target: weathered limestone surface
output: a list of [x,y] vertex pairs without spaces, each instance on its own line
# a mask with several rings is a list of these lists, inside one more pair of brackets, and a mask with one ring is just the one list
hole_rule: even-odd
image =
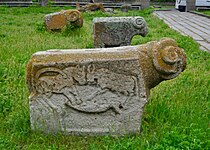
[[61,10],[63,11],[53,13],[46,15],[44,19],[46,27],[48,31],[59,30],[63,30],[70,25],[70,26],[81,27],[83,26],[83,18],[81,14],[78,10]]
[[94,18],[93,21],[93,33],[94,43],[94,47],[110,47],[125,46],[130,45],[131,41],[133,36],[136,35],[146,36],[146,35],[148,32],[148,28],[146,23],[143,17],[101,17],[97,18]]
[[143,109],[149,98],[149,90],[158,84],[162,81],[174,78],[184,70],[186,65],[186,60],[184,52],[177,45],[172,39],[163,39],[157,42],[152,42],[138,46],[129,46],[103,49],[68,50],[52,50],[35,53],[30,60],[27,67],[27,83],[30,94],[30,119],[33,130],[40,130],[49,133],[54,133],[61,132],[65,134],[81,134],[88,135],[99,134],[122,135],[140,132],[140,126]]

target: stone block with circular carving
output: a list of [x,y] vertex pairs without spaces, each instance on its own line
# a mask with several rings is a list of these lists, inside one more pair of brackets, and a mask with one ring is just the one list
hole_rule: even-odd
[[94,47],[98,48],[101,47],[111,47],[126,46],[131,44],[131,41],[134,35],[137,35],[146,36],[148,32],[148,28],[146,22],[143,17],[100,17],[98,18],[94,18],[93,21],[93,33],[94,43]]
[[122,135],[126,134],[139,133],[143,109],[149,98],[149,90],[162,81],[174,78],[180,74],[185,69],[186,63],[186,57],[182,49],[178,47],[174,40],[165,38],[159,41],[150,42],[146,44],[137,46],[128,46],[112,48],[71,50],[52,50],[35,53],[27,64],[27,83],[30,94],[29,100],[30,108],[30,119],[33,130],[40,130],[49,133],[54,133],[61,132],[65,134],[75,134],[92,135],[97,134]]
[[66,27],[71,26],[78,27],[82,27],[83,25],[83,18],[81,14],[78,10],[62,10],[62,11],[49,14],[47,14],[44,18],[44,22],[47,30],[49,31],[60,30],[64,30]]

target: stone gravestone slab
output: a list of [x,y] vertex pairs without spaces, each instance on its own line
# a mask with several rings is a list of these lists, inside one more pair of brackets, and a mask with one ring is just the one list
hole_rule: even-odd
[[139,35],[146,36],[146,35],[148,32],[148,28],[146,22],[143,17],[101,17],[97,18],[94,18],[93,21],[93,33],[94,43],[94,47],[109,47],[126,46],[131,44],[131,41],[134,35]]
[[84,26],[83,25],[83,18],[81,14],[78,10],[62,10],[62,11],[49,14],[48,14],[44,17],[44,21],[46,28],[48,31],[59,30],[63,30],[69,26],[80,27]]
[[32,129],[39,130],[49,133],[54,133],[61,132],[65,134],[78,134],[89,135],[100,134],[121,135],[135,133],[139,133],[143,109],[149,98],[149,90],[164,80],[174,78],[178,75],[185,69],[186,61],[185,54],[176,44],[172,39],[163,39],[158,42],[152,42],[138,46],[131,46],[101,49],[65,50],[52,50],[35,53],[29,62],[27,68],[27,83],[30,94],[30,117]]

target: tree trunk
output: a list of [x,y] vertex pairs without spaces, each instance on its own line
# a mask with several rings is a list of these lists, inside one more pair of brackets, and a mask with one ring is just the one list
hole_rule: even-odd
[[195,4],[195,0],[186,0],[186,9],[187,13],[189,11],[194,11],[196,9]]
[[48,0],[39,0],[40,5],[43,6],[47,6],[48,2]]

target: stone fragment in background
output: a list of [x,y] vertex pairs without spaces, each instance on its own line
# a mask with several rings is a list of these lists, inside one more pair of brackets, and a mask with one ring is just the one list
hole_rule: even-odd
[[46,15],[44,19],[45,25],[48,31],[59,30],[63,30],[69,26],[78,27],[82,27],[83,25],[83,18],[81,14],[78,10],[62,10],[62,11],[49,14]]
[[137,35],[146,36],[148,32],[148,28],[146,22],[143,17],[101,17],[97,18],[94,18],[93,21],[93,30],[94,46],[95,48],[102,47],[111,47],[126,46],[131,44],[131,41],[134,35]]
[[105,11],[104,7],[102,3],[90,3],[86,5],[81,7],[79,3],[77,1],[76,6],[77,10],[81,12],[90,11],[95,11],[99,10],[103,12],[105,12]]
[[114,8],[106,8],[104,9],[107,14],[114,14],[115,12],[114,13]]
[[93,135],[97,134],[102,135],[106,134],[111,135],[123,135],[127,134],[140,133],[141,120],[145,104],[148,102],[150,89],[157,85],[162,81],[174,78],[180,74],[186,68],[186,57],[182,49],[178,47],[175,41],[171,39],[165,38],[158,41],[150,42],[146,44],[135,46],[130,46],[101,49],[60,50],[52,50],[34,53],[27,66],[27,83],[30,94],[29,100],[30,108],[30,117],[31,125],[33,130],[40,130],[47,133],[55,133],[60,132],[64,134]]
[[127,12],[132,9],[132,5],[130,4],[125,4],[121,6],[121,11],[123,12]]

